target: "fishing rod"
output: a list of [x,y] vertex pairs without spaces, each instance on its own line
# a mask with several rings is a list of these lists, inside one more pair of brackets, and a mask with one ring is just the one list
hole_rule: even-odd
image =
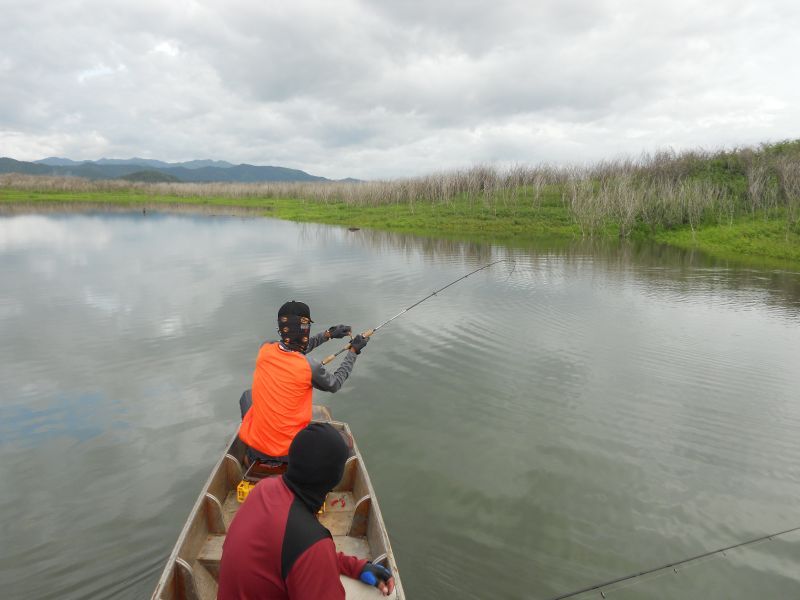
[[[366,338],[370,337],[381,328],[432,297],[473,274],[499,263],[507,261],[511,259],[499,259],[474,270],[467,274],[455,280],[443,287],[437,290],[406,308],[394,316],[377,326],[362,333],[361,335]],[[335,353],[325,358],[322,362],[323,365],[330,363],[334,358],[351,347],[350,343]]]
[[[720,553],[725,553],[726,551],[767,540],[771,540],[776,537],[800,530],[800,526],[794,528],[771,534],[707,552],[685,559],[617,578],[554,597],[550,600],[562,600],[600,589],[615,584],[631,580],[666,569],[671,568],[677,573],[676,567],[694,561]],[[601,597],[606,598],[605,593],[601,591]]]

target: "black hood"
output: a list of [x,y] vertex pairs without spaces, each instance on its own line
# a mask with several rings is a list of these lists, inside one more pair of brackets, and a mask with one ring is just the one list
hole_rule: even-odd
[[323,504],[326,496],[341,480],[349,453],[347,445],[338,430],[328,423],[311,423],[296,435],[289,448],[288,461],[288,468],[283,477],[286,484],[294,493],[312,512],[316,512]]

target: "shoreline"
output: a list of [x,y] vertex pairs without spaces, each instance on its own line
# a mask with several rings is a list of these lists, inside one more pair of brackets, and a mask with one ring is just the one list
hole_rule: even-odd
[[[256,218],[267,217],[302,223],[313,223],[404,234],[453,241],[493,244],[516,248],[545,245],[561,246],[588,239],[617,241],[616,228],[610,224],[603,233],[588,237],[581,235],[580,227],[570,217],[565,207],[554,202],[531,209],[514,208],[513,212],[455,204],[448,206],[432,204],[362,206],[331,202],[327,203],[283,198],[248,198],[155,196],[134,192],[81,194],[67,191],[46,192],[0,188],[0,216],[64,213],[157,213]],[[700,252],[711,258],[760,268],[800,271],[800,236],[789,231],[780,220],[738,219],[727,225],[705,225],[692,230],[689,226],[656,232],[636,230],[629,240],[651,242],[693,252]]]
[[232,216],[255,217],[269,216],[264,208],[196,204],[145,202],[128,204],[78,201],[59,201],[5,202],[0,197],[0,216],[31,214],[76,213],[76,214],[97,212],[116,213],[141,213],[145,211],[155,213],[184,214],[193,214],[207,216]]

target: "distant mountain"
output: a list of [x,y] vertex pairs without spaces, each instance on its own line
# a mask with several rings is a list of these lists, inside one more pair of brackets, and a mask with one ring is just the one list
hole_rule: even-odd
[[176,177],[181,181],[192,182],[216,182],[221,181],[240,182],[291,181],[329,181],[325,178],[314,176],[299,170],[269,166],[258,166],[243,164],[222,169],[215,167],[205,167],[194,169],[179,167],[161,170]]
[[46,157],[48,158],[32,161],[38,164],[42,164],[52,166],[73,166],[83,164],[79,161],[75,161],[70,159],[57,157]]
[[164,176],[163,181],[194,182],[244,182],[249,183],[277,181],[298,182],[331,181],[323,177],[314,176],[301,170],[270,166],[260,166],[244,164],[233,165],[224,161],[204,160],[189,161],[184,163],[168,163],[152,159],[106,159],[79,162],[65,158],[51,157],[34,162],[17,161],[10,158],[0,158],[0,173],[21,173],[33,175],[68,176],[79,177],[97,180],[104,179],[128,178],[132,175],[144,172],[151,173],[145,177],[154,178],[154,173]]
[[17,173],[33,175],[51,175],[54,167],[50,167],[46,165],[41,165],[34,163],[19,161],[5,157],[0,157],[0,173]]
[[139,171],[120,177],[120,179],[137,182],[162,183],[172,183],[181,182],[178,178],[163,172],[152,170],[146,170],[144,171]]
[[82,164],[90,164],[106,166],[124,166],[135,165],[141,167],[145,167],[157,169],[168,168],[172,166],[171,164],[159,160],[134,157],[129,159],[114,159],[102,158],[95,161],[86,161]]
[[178,167],[183,167],[189,169],[194,169],[208,167],[228,168],[234,166],[233,164],[225,161],[213,160],[205,159],[207,160],[195,160],[179,163],[172,163],[171,166]]
[[226,168],[235,166],[229,162],[206,159],[207,160],[195,160],[177,163],[170,163],[154,159],[147,159],[136,157],[125,159],[114,159],[102,158],[95,161],[75,161],[70,159],[57,157],[48,157],[48,158],[33,161],[38,164],[43,164],[51,166],[76,166],[89,164],[96,165],[136,165],[142,167],[154,168],[159,169],[177,167],[181,167],[192,169],[207,167],[213,167]]

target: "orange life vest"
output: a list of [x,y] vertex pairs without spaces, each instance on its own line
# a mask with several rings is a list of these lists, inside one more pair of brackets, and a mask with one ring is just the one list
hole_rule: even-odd
[[311,368],[305,356],[301,353],[283,350],[278,342],[262,345],[257,358],[252,387],[252,406],[243,419],[239,434],[242,441],[255,450],[268,455],[278,457],[288,455],[289,447],[295,435],[310,422],[312,414],[312,377]]

